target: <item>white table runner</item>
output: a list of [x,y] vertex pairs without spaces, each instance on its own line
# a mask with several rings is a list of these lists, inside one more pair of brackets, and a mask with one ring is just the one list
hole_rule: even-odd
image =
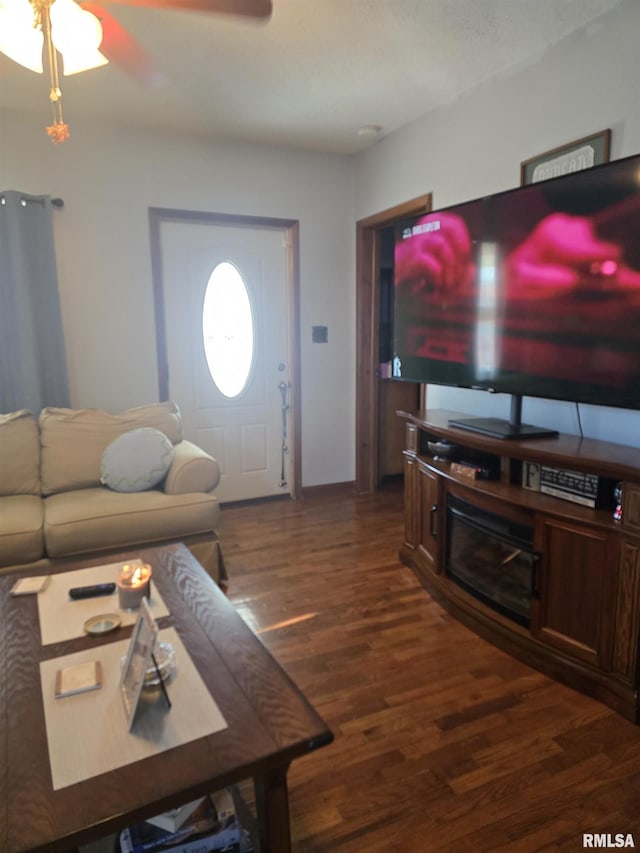
[[[128,731],[119,685],[122,658],[126,653],[130,641],[120,641],[40,663],[41,682],[53,788],[57,790],[132,763],[227,728],[227,723],[196,669],[175,628],[160,630],[159,641],[173,643],[176,659],[176,672],[166,685],[173,706],[169,710],[159,688],[143,691],[141,704],[132,731]],[[54,694],[56,673],[60,668],[99,659],[103,673],[103,685],[100,689],[56,699]]]
[[[41,640],[43,646],[84,636],[84,624],[87,619],[104,613],[118,613],[121,617],[121,624],[125,626],[135,624],[138,615],[137,611],[126,611],[119,608],[117,590],[111,595],[75,600],[69,599],[68,590],[73,587],[85,586],[116,581],[124,562],[110,564],[81,569],[59,574],[51,574],[51,579],[46,589],[38,594],[38,606]],[[152,615],[157,619],[170,613],[162,599],[152,578],[150,602]],[[141,564],[139,559],[125,561],[130,565]]]

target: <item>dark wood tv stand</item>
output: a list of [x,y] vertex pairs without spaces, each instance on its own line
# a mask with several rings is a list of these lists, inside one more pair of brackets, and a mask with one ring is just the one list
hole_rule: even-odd
[[[640,722],[640,652],[640,449],[564,434],[551,438],[507,441],[449,426],[449,421],[466,415],[444,410],[429,410],[418,413],[397,412],[406,420],[406,448],[404,452],[405,498],[405,539],[400,558],[415,571],[425,588],[451,613],[483,637],[532,666],[600,700],[634,722]],[[532,527],[535,559],[531,591],[530,624],[524,627],[476,598],[449,577],[445,567],[448,518],[446,509],[448,496],[454,496],[485,511]],[[623,519],[613,518],[613,500],[602,508],[593,508],[522,487],[522,462],[591,474],[623,485]],[[464,454],[486,454],[495,465],[496,479],[478,479],[442,458],[435,458],[428,445],[441,439],[459,446]]]

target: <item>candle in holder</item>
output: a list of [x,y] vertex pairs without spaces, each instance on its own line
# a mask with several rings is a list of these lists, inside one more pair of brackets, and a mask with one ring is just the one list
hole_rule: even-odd
[[122,568],[117,581],[120,608],[124,610],[133,610],[139,608],[143,597],[150,598],[150,584],[152,572],[151,568],[148,564],[138,565],[133,565],[125,564]]

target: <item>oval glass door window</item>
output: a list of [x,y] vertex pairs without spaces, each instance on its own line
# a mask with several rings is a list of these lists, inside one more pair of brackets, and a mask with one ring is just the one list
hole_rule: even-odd
[[212,380],[223,395],[232,398],[239,396],[247,386],[253,361],[254,347],[254,319],[248,289],[242,276],[234,265],[226,261],[217,265],[209,278],[203,304],[203,337],[206,360]]

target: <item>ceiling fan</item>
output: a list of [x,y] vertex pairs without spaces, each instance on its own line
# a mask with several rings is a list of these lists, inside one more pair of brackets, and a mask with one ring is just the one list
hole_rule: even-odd
[[153,81],[157,73],[152,57],[105,8],[103,3],[237,16],[254,19],[268,19],[272,12],[272,0],[104,0],[100,3],[87,0],[0,0],[0,52],[33,71],[43,73],[46,64],[50,79],[50,100],[53,112],[53,123],[46,131],[54,143],[64,142],[69,136],[69,129],[62,116],[62,95],[60,87],[60,54],[65,75],[79,73],[113,62],[129,74],[146,83]]

